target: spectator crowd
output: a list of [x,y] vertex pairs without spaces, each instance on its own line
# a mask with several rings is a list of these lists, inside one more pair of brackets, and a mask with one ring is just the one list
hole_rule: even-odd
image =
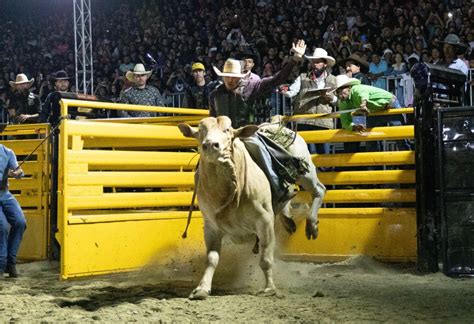
[[[204,64],[206,79],[217,79],[212,67],[222,70],[225,60],[230,57],[241,59],[249,52],[253,54],[255,65],[251,71],[262,78],[276,74],[289,60],[289,48],[298,39],[304,39],[307,45],[307,52],[311,54],[316,47],[323,48],[337,61],[332,70],[333,75],[345,73],[344,60],[355,53],[370,64],[367,74],[375,86],[385,88],[383,76],[403,74],[416,62],[443,62],[442,40],[449,34],[456,34],[467,47],[460,57],[470,69],[474,67],[472,49],[474,45],[474,5],[471,1],[459,0],[432,1],[424,0],[403,1],[391,0],[385,1],[347,0],[343,1],[311,0],[189,0],[176,1],[148,0],[110,1],[92,1],[92,28],[95,93],[115,101],[129,85],[124,75],[140,63],[154,71],[147,82],[160,90],[161,94],[181,92],[193,81],[191,67],[196,61]],[[74,37],[72,3],[57,0],[37,1],[28,0],[18,1],[5,0],[0,16],[0,83],[0,107],[5,108],[10,83],[20,73],[34,80],[31,89],[43,102],[54,86],[50,79],[55,71],[64,70],[70,77],[75,75]],[[302,71],[296,71],[287,82],[292,82]]]

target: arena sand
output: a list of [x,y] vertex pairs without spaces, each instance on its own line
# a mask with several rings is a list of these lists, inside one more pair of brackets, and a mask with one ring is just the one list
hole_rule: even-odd
[[440,322],[474,322],[474,279],[452,279],[440,273],[424,275],[417,274],[414,265],[384,264],[367,257],[354,257],[343,262],[328,264],[318,264],[276,261],[275,270],[275,280],[279,290],[279,296],[263,297],[256,294],[263,284],[263,275],[258,266],[258,257],[251,254],[252,245],[225,247],[225,249],[215,277],[213,295],[206,301],[191,301],[186,298],[198,282],[205,262],[201,256],[194,261],[185,260],[175,261],[165,266],[150,266],[139,271],[70,281],[59,281],[58,276],[58,263],[35,262],[18,265],[23,277],[16,279],[0,279],[0,322],[64,322],[102,321],[107,322],[159,322],[270,322],[274,323],[293,322],[310,323],[317,322]]

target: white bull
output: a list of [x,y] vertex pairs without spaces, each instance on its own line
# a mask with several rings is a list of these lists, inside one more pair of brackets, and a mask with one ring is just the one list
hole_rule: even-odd
[[[204,234],[207,251],[207,265],[201,281],[191,294],[189,299],[206,299],[211,292],[212,280],[219,258],[223,236],[228,235],[236,243],[258,238],[261,252],[260,266],[264,273],[266,282],[263,293],[272,294],[276,292],[272,271],[275,242],[274,225],[275,214],[272,208],[272,199],[270,185],[264,173],[251,158],[240,138],[252,136],[258,130],[258,126],[250,125],[234,130],[231,126],[231,120],[227,117],[222,116],[215,118],[211,117],[203,119],[196,130],[184,123],[178,126],[184,136],[198,139],[201,156],[198,169],[196,173],[196,188],[200,209],[204,218]],[[306,190],[312,193],[313,199],[311,211],[307,218],[306,231],[306,237],[315,239],[317,235],[317,212],[321,204],[325,191],[324,186],[317,181],[316,172],[305,142],[298,136],[289,151],[295,155],[306,159],[310,166],[310,172],[298,178],[298,183]]]

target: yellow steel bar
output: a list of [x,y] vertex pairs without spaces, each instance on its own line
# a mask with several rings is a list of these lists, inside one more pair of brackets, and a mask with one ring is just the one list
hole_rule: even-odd
[[9,125],[3,130],[2,135],[3,136],[8,136],[29,135],[33,135],[31,134],[37,135],[41,134],[42,135],[46,134],[49,126],[49,124],[43,124],[31,124],[13,125]]
[[69,135],[75,135],[95,137],[111,137],[115,139],[147,139],[170,140],[185,143],[197,143],[195,139],[185,138],[176,126],[143,125],[102,123],[86,121],[69,121],[68,127],[69,131]]
[[142,139],[138,138],[131,140],[118,140],[117,138],[109,137],[97,138],[99,137],[83,137],[84,143],[84,148],[102,148],[125,149],[159,150],[166,149],[181,150],[187,148],[191,149],[195,149],[197,145],[196,141],[185,141],[181,139],[172,140],[168,139],[159,138],[151,139]]
[[[328,190],[325,195],[324,202],[329,203],[362,203],[395,202],[416,202],[416,193],[415,189],[355,189],[349,190],[345,189],[343,190]],[[308,202],[310,198],[310,194],[307,192],[299,192],[296,199],[297,202]]]
[[112,208],[128,208],[151,207],[162,207],[185,206],[189,206],[191,202],[192,192],[153,192],[151,193],[108,193],[98,196],[67,196],[68,206],[69,210],[93,209]]
[[206,116],[189,116],[182,115],[178,116],[165,116],[146,118],[119,118],[97,119],[92,119],[88,121],[102,122],[123,123],[150,124],[177,123],[182,122],[191,123],[198,122]]
[[[59,153],[58,166],[58,184],[57,197],[58,201],[57,218],[58,231],[55,236],[61,246],[60,253],[60,263],[61,273],[67,272],[67,267],[71,261],[69,257],[70,255],[70,249],[73,249],[67,241],[69,229],[67,225],[67,220],[69,207],[67,187],[68,187],[68,155],[67,157],[68,149],[69,127],[70,120],[64,119],[60,125],[60,132],[58,149]],[[67,112],[67,104],[61,103],[61,111],[64,116]]]
[[[333,118],[339,118],[341,114],[341,113],[337,114],[337,113],[329,115],[326,113],[321,113],[319,114],[309,114],[295,115],[288,117],[287,121],[297,121],[303,119],[312,119]],[[390,115],[405,114],[410,114],[414,113],[414,109],[412,108],[397,108],[395,109],[390,109],[375,113],[371,113],[370,116]]]
[[[14,151],[16,155],[27,155],[31,153],[38,145],[41,141],[41,139],[31,139],[27,140],[18,140],[4,141],[0,141],[0,144],[2,144],[6,146]],[[33,155],[41,154],[45,152],[43,152],[43,148],[41,145],[38,149]]]
[[42,185],[42,178],[40,175],[39,177],[33,178],[14,179],[10,179],[9,182],[9,189],[12,190],[38,189],[37,190],[41,189]]
[[386,215],[396,215],[400,216],[411,215],[416,212],[414,208],[394,208],[372,207],[359,207],[355,208],[320,208],[318,214],[318,215],[323,216],[326,218],[353,217],[355,218],[360,217],[366,218],[371,217],[380,217]]
[[[69,150],[69,161],[76,163],[87,163],[91,166],[99,165],[104,167],[119,166],[128,166],[132,167],[137,166],[155,166],[158,168],[174,168],[183,167],[189,169],[195,167],[199,158],[199,154],[195,153],[179,152],[154,152],[132,151],[121,151],[117,150],[113,151],[107,150],[89,150],[75,151]],[[123,164],[125,160],[127,164]]]
[[[187,218],[189,212],[185,211],[155,211],[151,212],[139,212],[129,213],[131,212],[121,213],[112,212],[109,214],[93,214],[75,215],[69,216],[68,221],[69,224],[84,224],[108,222],[138,221],[147,220],[155,220]],[[357,218],[377,218],[389,215],[407,216],[415,214],[415,209],[411,208],[393,208],[372,207],[368,208],[320,208],[318,215],[327,218],[344,218],[348,217]],[[196,210],[193,214],[193,218],[198,218],[202,216],[200,211]]]
[[113,187],[184,187],[182,186],[190,187],[194,187],[194,172],[115,172],[89,172],[86,174],[69,174],[69,185],[86,186],[92,186],[97,185]]
[[410,139],[414,137],[414,126],[391,126],[389,127],[379,127],[369,128],[363,135],[356,132],[348,131],[342,129],[332,130],[306,131],[297,132],[309,143],[345,142],[371,141],[380,140],[391,140]]
[[[209,116],[209,110],[205,109],[183,108],[162,107],[156,106],[134,105],[127,104],[115,103],[92,101],[79,100],[67,99],[61,99],[61,102],[63,102],[69,107],[79,107],[97,109],[125,110],[134,111],[143,111],[164,113],[183,114],[205,116]],[[64,111],[64,115],[68,114]]]
[[[153,220],[176,219],[186,219],[188,215],[188,211],[159,211],[155,212],[129,213],[119,213],[101,214],[81,215],[77,215],[69,216],[68,220],[69,224],[87,224],[96,223],[113,222],[134,221]],[[200,211],[196,210],[192,215],[193,218],[198,218],[202,216]]]
[[415,164],[415,151],[390,151],[388,152],[372,152],[350,153],[326,154],[316,154],[312,155],[312,159],[315,165],[323,167],[340,166],[349,166],[388,165],[396,165]]
[[318,173],[318,178],[326,185],[356,184],[378,184],[401,183],[415,183],[415,170],[378,170],[376,171],[352,171],[330,172],[322,172]]

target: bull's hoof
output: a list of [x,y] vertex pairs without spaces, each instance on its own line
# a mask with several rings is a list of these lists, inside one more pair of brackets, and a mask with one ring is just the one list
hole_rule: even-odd
[[268,297],[273,296],[277,296],[278,294],[276,288],[265,288],[265,289],[258,291],[257,294],[259,296]]
[[296,224],[292,218],[282,215],[281,217],[283,226],[287,232],[291,235],[295,233],[297,228]]
[[210,294],[210,291],[206,291],[202,289],[195,289],[189,296],[188,298],[191,300],[204,300],[208,298]]
[[305,227],[306,235],[307,239],[309,240],[313,239],[314,241],[318,236],[318,231],[319,233],[318,225],[319,221],[315,222],[313,226],[313,222],[310,220],[306,220],[306,229]]

